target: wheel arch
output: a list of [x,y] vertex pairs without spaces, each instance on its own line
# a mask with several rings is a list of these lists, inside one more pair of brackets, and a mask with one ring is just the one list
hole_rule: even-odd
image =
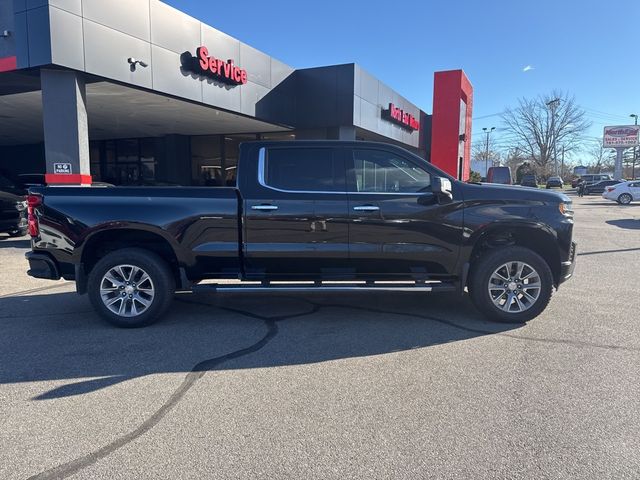
[[516,223],[512,224],[498,223],[487,227],[476,233],[472,242],[473,246],[469,261],[470,265],[468,277],[473,275],[474,263],[488,250],[508,246],[520,246],[531,250],[541,256],[548,265],[552,273],[555,287],[559,284],[561,273],[561,259],[556,236],[552,230],[542,224],[528,224]]
[[165,235],[153,230],[141,228],[124,227],[98,230],[84,239],[80,255],[80,268],[76,275],[77,288],[79,293],[83,293],[87,290],[82,280],[86,279],[92,269],[98,261],[108,253],[121,249],[133,247],[145,249],[154,253],[167,262],[175,279],[176,285],[180,286],[183,282],[182,263],[176,253],[175,247]]

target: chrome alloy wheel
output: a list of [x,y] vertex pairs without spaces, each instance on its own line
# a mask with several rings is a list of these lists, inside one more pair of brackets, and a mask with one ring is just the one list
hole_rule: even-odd
[[489,280],[488,291],[493,304],[498,308],[509,313],[517,313],[525,311],[532,307],[539,298],[541,291],[541,278],[537,271],[529,265],[523,262],[513,261],[502,265],[494,271]]
[[100,295],[104,304],[109,310],[117,315],[125,317],[134,317],[142,314],[150,307],[153,301],[155,293],[154,285],[150,277],[144,270],[139,267],[131,265],[117,265],[109,270],[103,277],[100,284]]

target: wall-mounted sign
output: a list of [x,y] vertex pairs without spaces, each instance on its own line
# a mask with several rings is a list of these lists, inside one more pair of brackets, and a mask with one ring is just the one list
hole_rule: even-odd
[[624,148],[633,147],[639,145],[640,126],[632,125],[627,126],[604,126],[603,147],[608,148]]
[[54,163],[53,166],[54,174],[72,174],[72,167],[71,163]]
[[183,54],[182,60],[183,68],[194,73],[225,83],[232,85],[242,85],[247,83],[247,71],[235,65],[234,60],[230,59],[226,61],[219,59],[209,54],[207,47],[201,46],[196,49],[196,56],[191,56],[189,53]]
[[412,131],[419,130],[420,126],[419,122],[412,114],[408,113],[397,107],[393,103],[389,103],[389,108],[385,110],[384,108],[382,111],[382,118],[397,124],[406,129]]

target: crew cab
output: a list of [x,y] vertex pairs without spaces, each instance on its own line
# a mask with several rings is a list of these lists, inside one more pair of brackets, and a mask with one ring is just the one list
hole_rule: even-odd
[[[397,146],[368,142],[318,141],[262,142],[241,144],[236,187],[125,187],[103,188],[53,187],[31,188],[27,203],[32,249],[27,255],[31,277],[74,280],[79,294],[87,293],[97,313],[118,326],[135,327],[150,324],[166,311],[175,291],[213,290],[218,291],[300,291],[315,290],[448,292],[468,293],[479,310],[492,320],[527,321],[545,310],[553,290],[572,275],[574,269],[573,216],[570,199],[563,194],[508,186],[464,183],[454,179],[421,158]],[[231,284],[223,279],[241,280]]]

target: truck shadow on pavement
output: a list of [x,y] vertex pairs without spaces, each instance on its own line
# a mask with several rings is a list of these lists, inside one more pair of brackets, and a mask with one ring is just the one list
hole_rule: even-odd
[[383,354],[421,348],[504,332],[518,328],[523,324],[504,324],[483,321],[468,299],[454,295],[427,296],[414,293],[396,294],[385,293],[268,295],[264,294],[177,294],[170,312],[157,324],[141,329],[118,329],[102,322],[93,311],[86,297],[71,293],[61,294],[12,296],[4,298],[0,321],[4,333],[0,339],[3,361],[0,367],[0,384],[21,382],[54,381],[33,400],[45,400],[88,393],[131,379],[159,373],[176,372],[204,372],[212,370],[258,368],[304,364]]
[[3,248],[29,249],[31,245],[30,239],[23,237],[15,238],[7,236],[3,237],[0,233],[0,249]]
[[625,229],[640,229],[640,219],[617,219],[615,220],[607,220],[606,223],[610,225]]

